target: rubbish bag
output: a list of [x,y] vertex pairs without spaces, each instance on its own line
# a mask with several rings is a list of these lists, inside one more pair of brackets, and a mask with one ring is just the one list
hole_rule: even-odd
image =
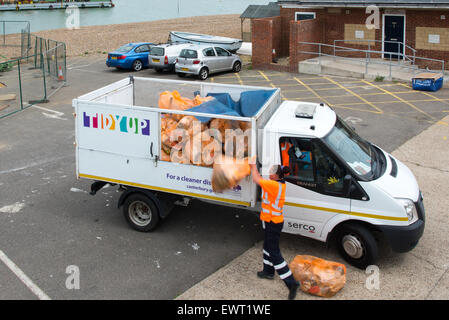
[[211,182],[213,191],[219,193],[223,192],[224,190],[231,189],[236,186],[237,186],[240,181],[251,174],[251,170],[247,158],[241,160],[237,160],[234,158],[224,156],[216,158],[213,166],[213,170]]
[[333,297],[337,292],[343,288],[346,282],[346,268],[343,264],[335,262],[323,260],[323,259],[308,255],[297,255],[289,265],[295,279],[300,282],[301,286],[300,287],[302,291],[313,295],[324,297]]
[[[209,101],[213,99],[213,97],[202,97],[198,95],[193,99],[185,98],[187,97],[182,97],[178,91],[175,90],[171,92],[169,91],[165,91],[161,93],[159,99],[158,104],[159,108],[163,109],[178,110],[183,111],[199,105],[205,102]],[[177,121],[178,121],[184,116],[182,115],[171,114],[167,116],[172,118]]]

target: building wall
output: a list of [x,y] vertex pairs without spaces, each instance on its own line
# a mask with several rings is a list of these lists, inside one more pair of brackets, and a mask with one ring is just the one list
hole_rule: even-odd
[[[336,43],[342,46],[361,49],[368,49],[368,45],[361,42],[350,41],[358,35],[360,39],[383,40],[383,13],[405,13],[406,19],[406,43],[417,50],[416,56],[445,60],[447,69],[449,69],[449,10],[390,10],[380,9],[379,29],[370,30],[364,25],[369,15],[364,9],[344,8],[325,8],[317,9],[281,8],[279,22],[276,18],[276,28],[271,27],[271,44],[275,38],[280,40],[276,44],[276,52],[281,56],[290,56],[291,71],[298,62],[311,56],[297,53],[297,50],[308,51],[303,46],[296,44],[300,41],[307,42],[320,42],[333,45],[335,40],[346,40]],[[316,19],[295,22],[295,12],[316,12]],[[440,68],[441,64],[417,59],[417,63],[422,67]],[[382,46],[380,42],[370,46],[371,50],[382,51]],[[259,36],[253,28],[253,43]],[[429,43],[429,34],[431,42],[439,39],[439,43]],[[354,53],[345,53],[349,56],[354,56]],[[406,54],[411,54],[411,50],[407,50]],[[375,58],[380,58],[380,56],[371,55]],[[328,50],[323,46],[322,51]],[[252,56],[257,60],[261,58]],[[362,52],[359,56],[365,55]]]

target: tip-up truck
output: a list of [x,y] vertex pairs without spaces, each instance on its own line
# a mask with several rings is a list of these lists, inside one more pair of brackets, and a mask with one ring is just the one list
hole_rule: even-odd
[[[199,118],[222,119],[247,124],[248,157],[256,155],[263,172],[273,164],[289,165],[291,173],[286,177],[287,188],[284,209],[284,232],[295,234],[334,244],[347,262],[362,269],[375,263],[378,257],[378,240],[384,237],[395,252],[407,252],[415,247],[423,233],[425,217],[422,195],[413,173],[396,158],[360,137],[327,105],[307,102],[281,101],[279,89],[200,82],[130,77],[84,95],[74,100],[76,137],[76,177],[93,180],[90,193],[94,194],[107,183],[119,185],[122,193],[118,202],[128,223],[137,231],[151,231],[165,218],[174,205],[186,205],[193,199],[260,212],[261,192],[248,176],[236,188],[220,193],[214,193],[211,186],[212,167],[161,161],[161,119],[166,115],[191,115]],[[245,115],[209,114],[187,111],[160,109],[158,103],[161,92],[176,90],[183,96],[193,97],[194,93],[202,97],[226,94],[235,102],[239,101],[243,110],[248,92],[252,93],[251,104],[258,107]],[[260,98],[254,98],[254,93],[260,93]]]

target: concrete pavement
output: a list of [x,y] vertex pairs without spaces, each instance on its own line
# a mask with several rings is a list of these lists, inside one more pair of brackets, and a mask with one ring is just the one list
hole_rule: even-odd
[[[449,299],[449,227],[448,223],[449,191],[448,185],[449,177],[449,126],[444,124],[435,124],[395,150],[392,154],[406,164],[414,173],[422,190],[426,212],[426,226],[424,234],[416,248],[409,253],[395,254],[384,248],[383,256],[378,263],[379,273],[379,289],[373,288],[369,289],[373,273],[351,267],[338,256],[336,250],[316,241],[285,234],[281,235],[281,250],[288,263],[298,254],[308,254],[343,263],[347,266],[347,281],[345,287],[331,299],[354,299]],[[256,273],[262,266],[262,243],[260,242],[230,263],[182,294],[176,299],[218,299],[271,300],[286,299],[288,293],[282,281],[277,275],[274,281],[257,279]],[[322,299],[299,291],[296,300]],[[448,122],[449,116],[442,120]]]

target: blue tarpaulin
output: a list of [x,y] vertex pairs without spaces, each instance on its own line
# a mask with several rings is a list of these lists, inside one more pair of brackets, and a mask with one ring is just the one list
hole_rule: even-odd
[[[261,107],[265,104],[275,91],[276,90],[255,90],[251,91],[246,91],[242,92],[239,101],[234,101],[228,93],[210,93],[207,95],[216,99],[203,103],[198,106],[191,108],[185,111],[214,114],[236,116],[247,117],[251,117],[257,114]],[[207,122],[212,118],[204,117],[196,117],[202,122]]]

